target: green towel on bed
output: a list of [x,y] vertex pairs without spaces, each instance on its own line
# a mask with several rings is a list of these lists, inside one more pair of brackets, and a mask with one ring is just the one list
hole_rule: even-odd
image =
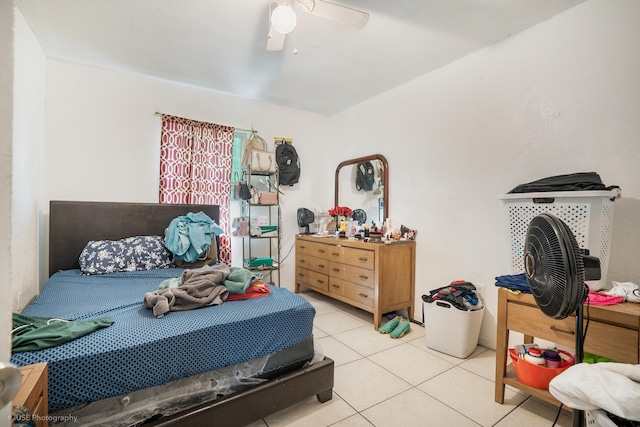
[[244,294],[249,286],[256,280],[262,277],[262,275],[258,273],[255,273],[247,269],[238,267],[231,267],[229,275],[224,282],[224,286],[228,289],[230,293],[235,294]]
[[13,312],[12,349],[12,353],[39,350],[59,345],[83,336],[99,329],[107,327],[115,322],[111,317],[104,317],[87,320],[68,320],[34,316],[27,316]]

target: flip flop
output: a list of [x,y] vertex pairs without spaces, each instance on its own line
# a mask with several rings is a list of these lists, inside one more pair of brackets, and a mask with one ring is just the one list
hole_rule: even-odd
[[395,339],[403,337],[404,335],[410,331],[410,322],[408,318],[402,317],[399,323],[395,329],[390,333],[390,337]]
[[400,316],[397,316],[392,319],[383,325],[378,329],[380,333],[387,334],[388,334],[395,330],[398,325],[399,325],[400,321]]

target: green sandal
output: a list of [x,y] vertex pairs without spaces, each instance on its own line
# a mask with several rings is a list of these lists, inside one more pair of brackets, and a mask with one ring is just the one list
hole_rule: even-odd
[[390,334],[390,337],[395,339],[403,337],[404,335],[410,331],[410,322],[408,318],[406,318],[402,317],[397,326]]
[[399,325],[400,321],[400,316],[397,316],[392,319],[383,325],[378,329],[379,332],[384,334],[388,334],[395,330],[398,325]]

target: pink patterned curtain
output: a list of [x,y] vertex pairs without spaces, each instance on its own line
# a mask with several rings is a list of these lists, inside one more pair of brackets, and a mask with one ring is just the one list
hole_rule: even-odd
[[162,115],[162,124],[160,167],[160,184],[159,195],[160,203],[175,204],[214,204],[220,207],[220,225],[226,234],[220,237],[220,262],[230,265],[231,253],[229,236],[230,230],[229,210],[230,200],[230,185],[234,128],[167,115]]

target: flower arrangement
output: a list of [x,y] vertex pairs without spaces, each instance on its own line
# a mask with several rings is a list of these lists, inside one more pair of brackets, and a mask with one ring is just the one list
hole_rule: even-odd
[[329,215],[335,218],[334,224],[337,230],[341,232],[341,237],[344,237],[347,227],[346,219],[351,217],[353,215],[353,211],[351,208],[344,206],[336,206],[328,211]]
[[344,206],[335,206],[335,207],[331,209],[330,208],[328,212],[330,216],[336,217],[340,216],[342,217],[349,218],[353,215],[353,211],[351,208]]

